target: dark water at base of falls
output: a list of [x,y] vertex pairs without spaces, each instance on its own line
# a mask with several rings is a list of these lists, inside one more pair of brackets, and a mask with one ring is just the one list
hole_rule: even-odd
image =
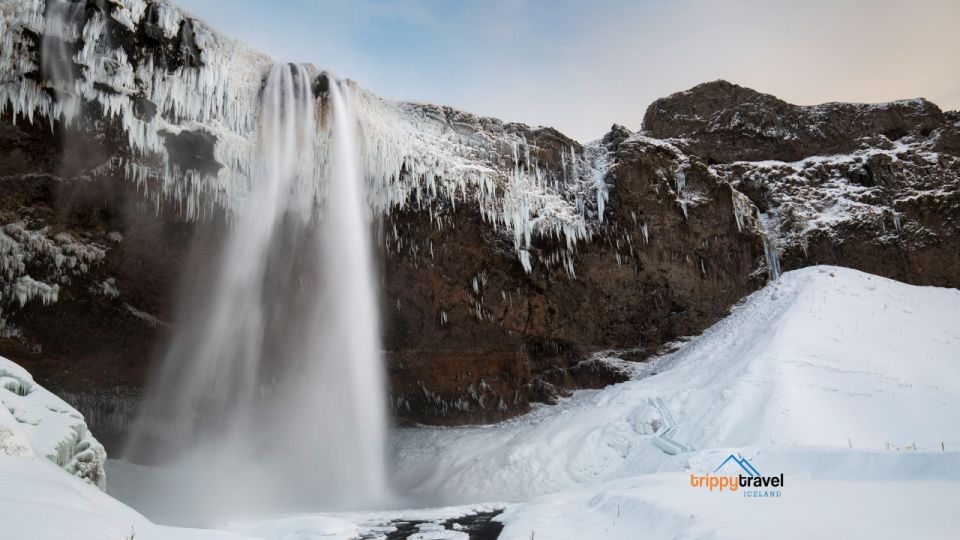
[[406,540],[416,534],[424,532],[420,525],[435,524],[441,526],[448,531],[455,531],[467,534],[470,540],[495,540],[499,537],[504,525],[492,519],[501,514],[503,510],[495,510],[487,512],[481,512],[438,522],[409,520],[399,520],[391,522],[385,526],[396,528],[392,531],[365,536],[364,539],[381,538],[388,540]]

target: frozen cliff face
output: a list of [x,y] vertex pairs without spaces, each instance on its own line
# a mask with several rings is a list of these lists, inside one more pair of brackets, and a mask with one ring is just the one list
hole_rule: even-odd
[[752,195],[763,210],[774,232],[771,238],[790,268],[828,262],[841,262],[909,282],[951,286],[957,283],[956,269],[960,263],[960,157],[936,151],[934,140],[908,135],[892,142],[882,135],[869,145],[848,154],[813,156],[794,162],[771,161],[739,162],[714,166],[713,170],[739,188]]
[[618,356],[641,360],[676,338],[697,333],[736,300],[768,280],[759,220],[753,204],[700,161],[673,145],[617,126],[601,142],[609,158],[605,182],[609,189],[603,219],[591,241],[577,246],[572,278],[560,249],[566,246],[561,238],[532,238],[534,253],[554,254],[558,263],[544,264],[538,255],[530,258],[534,270],[527,274],[509,257],[514,244],[488,230],[482,216],[467,208],[441,230],[429,226],[429,214],[408,209],[390,215],[385,231],[395,231],[402,242],[388,251],[385,263],[385,340],[391,373],[395,414],[421,422],[448,423],[501,420],[528,409],[531,401],[551,401],[570,387],[601,387],[624,377],[597,352],[616,348]]
[[100,488],[105,489],[104,463],[106,459],[106,453],[103,447],[89,431],[82,415],[56,396],[35,383],[27,371],[7,359],[0,357],[0,454],[31,459],[37,457],[48,459],[70,473]]
[[[165,1],[126,0],[117,3],[56,0],[20,2],[5,0],[0,6],[0,30],[4,36],[0,53],[0,69],[6,74],[0,89],[0,108],[9,109],[15,122],[41,119],[52,126],[78,122],[91,132],[112,132],[121,148],[99,168],[114,168],[139,186],[158,205],[171,200],[189,220],[211,215],[218,208],[232,211],[250,194],[260,90],[271,59],[219,34]],[[378,216],[411,204],[432,213],[437,227],[456,205],[475,205],[490,225],[513,239],[514,250],[528,272],[532,236],[562,237],[567,252],[593,234],[594,224],[603,221],[605,152],[598,146],[586,148],[552,130],[538,130],[462,113],[448,108],[386,101],[350,83],[348,87],[355,94],[363,143],[362,160],[371,190],[370,206]],[[318,171],[313,185],[302,186],[301,200],[322,204],[326,188],[321,180],[329,158],[327,141],[318,136],[314,167]],[[312,71],[315,96],[323,98],[331,81],[328,74]],[[317,99],[318,116],[325,117],[324,99]],[[299,210],[309,217],[315,208],[307,203]]]
[[[432,226],[442,228],[459,205],[473,208],[496,231],[511,241],[512,251],[524,271],[530,273],[534,259],[546,265],[563,265],[572,278],[575,274],[572,262],[578,243],[593,237],[601,227],[608,194],[606,174],[609,164],[609,149],[599,142],[584,146],[549,128],[533,128],[520,124],[505,123],[493,118],[482,118],[446,107],[405,103],[391,103],[364,93],[363,123],[367,171],[373,171],[371,182],[375,189],[373,207],[386,214],[408,208],[428,212]],[[534,251],[534,238],[556,238],[563,244],[554,252]],[[395,230],[386,232],[385,249],[402,250],[402,236]]]
[[[190,244],[199,236],[217,237],[217,226],[188,223],[225,223],[251,192],[259,117],[258,104],[270,58],[218,33],[167,1],[0,0],[0,106],[4,133],[0,173],[19,179],[0,189],[0,206],[8,210],[0,242],[0,321],[11,352],[64,362],[79,358],[75,372],[41,369],[76,392],[101,369],[117,371],[116,384],[140,383],[155,336],[163,334],[173,316],[170,300]],[[504,242],[496,251],[521,273],[557,267],[567,279],[575,278],[577,250],[601,229],[608,190],[605,178],[609,149],[599,144],[584,146],[555,131],[481,118],[445,107],[388,101],[312,68],[308,70],[320,127],[328,120],[328,88],[334,83],[351,93],[357,108],[363,167],[369,185],[371,218],[378,222],[378,243],[388,255],[420,244],[418,232],[394,228],[392,216],[411,210],[429,216],[424,225],[435,231],[454,229],[464,209],[481,217],[484,229]],[[327,187],[322,179],[330,160],[326,130],[320,128],[307,165],[317,172],[311,182],[296,185],[298,206],[288,209],[306,220],[320,220]],[[549,249],[535,246],[536,239],[548,239]],[[56,311],[37,309],[58,301]]]
[[20,330],[4,318],[2,309],[9,311],[22,308],[29,302],[38,302],[46,306],[57,302],[61,286],[70,284],[72,277],[85,274],[91,267],[99,264],[105,257],[106,247],[86,239],[77,239],[67,232],[53,233],[48,226],[34,223],[32,219],[9,222],[0,229],[0,306],[0,335],[7,337],[19,337]]
[[644,127],[655,136],[668,137],[679,147],[710,164],[711,170],[748,196],[762,214],[769,241],[787,269],[814,264],[842,264],[913,283],[955,286],[960,258],[960,138],[954,113],[944,113],[923,98],[876,104],[831,103],[813,106],[795,106],[765,94],[718,80],[655,101],[646,112]]
[[[351,94],[381,264],[384,339],[395,415],[418,422],[453,423],[501,420],[574,387],[602,386],[623,377],[596,353],[615,348],[621,356],[642,359],[682,336],[695,335],[724,315],[729,307],[782,270],[822,263],[851,266],[913,283],[959,284],[955,156],[960,150],[959,117],[920,99],[883,105],[832,104],[803,108],[726,82],[709,83],[655,102],[640,133],[616,125],[602,140],[583,145],[553,130],[475,116],[443,106],[385,101],[351,82],[308,67],[318,127],[315,146],[304,154],[317,176],[296,185],[290,212],[307,221],[321,220],[327,186],[320,180],[330,161],[325,137],[330,84]],[[164,0],[0,1],[0,228],[2,305],[6,328],[0,338],[0,352],[23,361],[38,378],[80,406],[104,442],[126,430],[128,411],[135,410],[151,354],[172,326],[174,291],[212,261],[235,209],[249,196],[263,79],[272,59],[220,34]]]
[[935,104],[923,99],[911,99],[877,104],[831,103],[809,106],[798,106],[768,95],[718,79],[660,99],[649,106],[643,120],[643,128],[655,137],[679,139],[684,148],[712,163],[746,160],[752,161],[769,159],[796,161],[814,155],[847,154],[860,148],[862,138],[884,137],[894,140],[910,134],[926,137],[935,130],[949,126],[945,116]]
[[42,120],[51,125],[81,123],[92,132],[120,131],[114,138],[126,148],[100,167],[120,168],[158,203],[163,198],[176,198],[187,217],[200,217],[213,204],[228,204],[242,187],[239,178],[247,174],[252,157],[250,135],[255,131],[257,94],[268,58],[209,31],[167,3],[130,0],[117,2],[13,1],[0,2],[0,30],[4,36],[0,51],[0,68],[5,76],[0,92],[0,107],[9,109],[16,122]]

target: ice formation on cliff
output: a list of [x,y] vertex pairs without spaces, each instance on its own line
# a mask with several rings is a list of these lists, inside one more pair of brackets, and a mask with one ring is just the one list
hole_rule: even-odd
[[[67,233],[52,234],[47,227],[35,228],[28,222],[11,222],[0,228],[0,307],[22,307],[29,302],[38,301],[45,305],[57,302],[61,285],[69,283],[72,277],[83,274],[92,266],[100,263],[105,257],[106,249],[96,243],[80,240]],[[7,323],[0,312],[0,335],[8,337],[17,335],[18,330]],[[31,277],[30,271],[42,272],[42,275],[34,273]]]
[[[942,201],[950,197],[953,191],[951,172],[960,168],[960,160],[935,148],[935,140],[908,135],[896,140],[881,136],[867,146],[847,154],[811,156],[795,162],[771,160],[741,161],[710,166],[711,172],[728,181],[733,187],[761,193],[771,210],[759,217],[764,233],[764,245],[771,277],[779,271],[777,256],[790,250],[800,251],[806,258],[809,242],[842,235],[852,227],[875,231],[877,244],[921,244],[937,236],[936,230],[921,220],[904,217],[917,201]],[[734,200],[738,222],[749,213],[749,200],[742,205]]]
[[[107,167],[135,181],[157,206],[172,200],[187,218],[200,219],[219,207],[235,212],[250,193],[259,115],[257,100],[271,59],[218,33],[166,1],[121,0],[102,9],[92,5],[80,11],[58,2],[0,0],[0,70],[6,75],[0,86],[0,107],[20,121],[72,122],[81,108],[73,100],[99,105],[103,117],[88,119],[96,130],[120,129],[131,152],[115,158]],[[362,141],[361,158],[369,188],[371,208],[377,216],[409,206],[428,209],[439,227],[443,215],[461,205],[473,206],[494,228],[510,236],[526,271],[531,271],[534,238],[558,238],[565,246],[561,260],[572,274],[572,255],[578,242],[590,237],[602,219],[608,190],[605,184],[606,151],[599,143],[583,147],[571,141],[561,149],[550,149],[560,166],[540,162],[539,153],[548,151],[527,139],[529,128],[462,113],[448,108],[384,100],[355,86],[357,114]],[[211,171],[182,166],[169,154],[169,139],[187,133],[214,137]],[[145,32],[161,44],[154,48],[178,51],[182,58],[174,62],[137,40]],[[304,200],[322,202],[326,189],[319,177]],[[328,74],[312,72],[314,92],[319,94],[329,82]],[[37,35],[49,55],[73,55],[69,58],[36,59]],[[324,153],[317,153],[316,170],[324,170]],[[317,145],[329,144],[319,132]],[[199,57],[192,62],[192,50],[199,50]]]

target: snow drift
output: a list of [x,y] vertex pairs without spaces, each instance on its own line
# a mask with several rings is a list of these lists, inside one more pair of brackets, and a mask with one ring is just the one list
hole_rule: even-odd
[[106,459],[106,453],[103,447],[89,431],[81,414],[62,400],[36,383],[27,371],[7,359],[0,357],[0,455],[33,458],[39,456],[61,467],[68,472],[100,488],[105,489],[104,463]]

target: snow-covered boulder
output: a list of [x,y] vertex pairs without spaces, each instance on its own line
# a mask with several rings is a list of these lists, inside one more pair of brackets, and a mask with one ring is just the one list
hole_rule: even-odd
[[107,456],[104,448],[89,431],[82,415],[65,402],[35,382],[26,370],[6,358],[0,357],[0,448],[0,454],[27,458],[44,457],[70,473],[102,489],[105,485],[104,465]]

